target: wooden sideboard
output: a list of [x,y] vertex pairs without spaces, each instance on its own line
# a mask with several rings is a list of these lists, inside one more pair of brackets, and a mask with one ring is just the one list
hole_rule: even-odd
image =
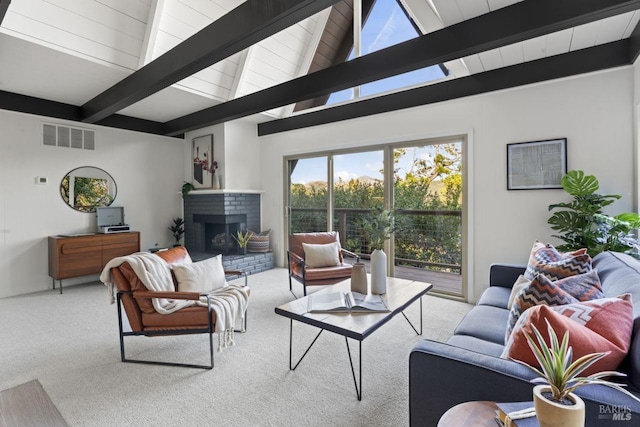
[[140,237],[139,232],[130,232],[106,234],[68,235],[52,236],[48,237],[49,259],[49,274],[53,281],[53,286],[55,290],[55,281],[59,280],[60,292],[62,294],[62,280],[87,275],[100,274],[107,263],[115,257],[128,255],[140,251]]

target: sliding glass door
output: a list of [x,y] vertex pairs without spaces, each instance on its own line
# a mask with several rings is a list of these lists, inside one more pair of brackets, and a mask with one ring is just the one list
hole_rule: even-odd
[[327,231],[329,205],[328,156],[305,158],[287,160],[288,178],[288,199],[287,210],[288,230],[289,234],[293,233]]
[[320,156],[291,158],[286,160],[288,179],[286,195],[288,233],[304,232],[339,231],[342,247],[359,254],[366,263],[373,249],[367,231],[373,214],[379,209],[393,209],[396,214],[397,231],[385,247],[389,259],[388,272],[392,276],[433,283],[435,291],[464,297],[463,286],[463,158],[464,138],[449,138],[436,140],[379,146],[372,150],[330,152]]
[[393,148],[394,165],[393,190],[394,206],[397,212],[397,231],[395,235],[394,253],[395,277],[414,278],[433,283],[435,289],[441,292],[459,296],[463,295],[462,288],[462,243],[463,239],[462,220],[462,140],[435,144],[419,144]]

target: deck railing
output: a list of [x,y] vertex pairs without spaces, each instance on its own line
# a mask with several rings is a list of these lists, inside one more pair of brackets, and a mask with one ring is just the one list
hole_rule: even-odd
[[[461,210],[396,210],[395,257],[394,261],[395,265],[409,266],[431,270],[451,272],[461,274]],[[366,234],[362,230],[362,225],[366,222],[373,211],[368,209],[334,208],[333,229],[339,232],[342,246],[358,254],[367,260],[372,250]],[[323,208],[291,208],[291,216],[292,232],[311,232],[325,230],[327,210]]]

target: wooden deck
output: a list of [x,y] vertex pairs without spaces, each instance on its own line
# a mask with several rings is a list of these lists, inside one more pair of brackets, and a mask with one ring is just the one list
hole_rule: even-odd
[[[462,276],[459,274],[427,270],[420,268],[401,266],[395,266],[395,277],[414,280],[431,283],[434,286],[430,292],[443,292],[448,294],[452,294],[456,296],[462,296]],[[367,267],[367,271],[370,271],[369,266],[369,260],[361,259],[361,262],[365,263]]]
[[395,266],[395,277],[407,279],[416,280],[433,284],[432,291],[439,291],[462,296],[462,278],[461,274],[426,270],[425,269],[399,266]]

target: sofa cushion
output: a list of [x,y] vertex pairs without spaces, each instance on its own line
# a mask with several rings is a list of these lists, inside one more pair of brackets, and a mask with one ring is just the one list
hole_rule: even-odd
[[476,305],[484,305],[498,307],[503,309],[507,309],[507,303],[510,293],[510,289],[497,286],[492,286],[485,290],[478,301]]
[[533,246],[524,276],[530,280],[534,279],[538,274],[542,274],[553,280],[559,280],[566,277],[584,273],[591,271],[592,267],[592,261],[590,256],[586,253],[586,249],[581,249],[576,251],[564,253],[559,252],[550,244],[546,244],[536,241]]
[[223,265],[222,267],[222,254],[217,256],[193,263],[188,264],[174,265],[172,270],[178,283],[177,288],[179,292],[207,292],[227,286]]
[[455,329],[455,335],[466,335],[476,337],[483,340],[495,343],[500,345],[504,345],[504,335],[505,325],[509,316],[509,310],[487,305],[478,305],[465,315],[465,316]]
[[504,347],[503,345],[481,339],[476,337],[464,335],[453,335],[447,342],[447,344],[458,347],[467,349],[479,353],[499,357],[503,351]]
[[587,273],[567,277],[556,281],[552,281],[543,275],[539,275],[534,278],[529,285],[522,289],[515,299],[512,307],[510,311],[505,337],[505,342],[507,341],[520,315],[527,309],[537,305],[544,305],[555,306],[605,297],[601,290],[601,284],[595,269]]
[[546,320],[560,339],[569,331],[569,344],[573,350],[573,361],[589,353],[610,351],[609,355],[601,359],[584,371],[584,375],[589,375],[596,372],[616,370],[626,355],[630,344],[633,320],[631,298],[628,293],[619,298],[604,298],[596,300],[553,307],[543,306],[536,306],[526,311],[519,319],[504,349],[502,357],[523,361],[530,365],[539,367],[526,339],[526,333],[533,337],[532,324],[538,329],[549,346]]
[[638,389],[640,389],[640,276],[640,262],[636,259],[626,254],[614,252],[604,252],[594,257],[593,262],[594,268],[598,268],[598,273],[602,283],[602,289],[606,296],[611,297],[627,293],[631,293],[634,310],[634,332],[632,336],[632,341],[626,362],[628,378],[629,382]]
[[305,263],[308,268],[315,268],[339,266],[341,262],[339,258],[340,247],[338,242],[332,242],[334,243],[322,244],[316,244],[302,243],[305,256]]

